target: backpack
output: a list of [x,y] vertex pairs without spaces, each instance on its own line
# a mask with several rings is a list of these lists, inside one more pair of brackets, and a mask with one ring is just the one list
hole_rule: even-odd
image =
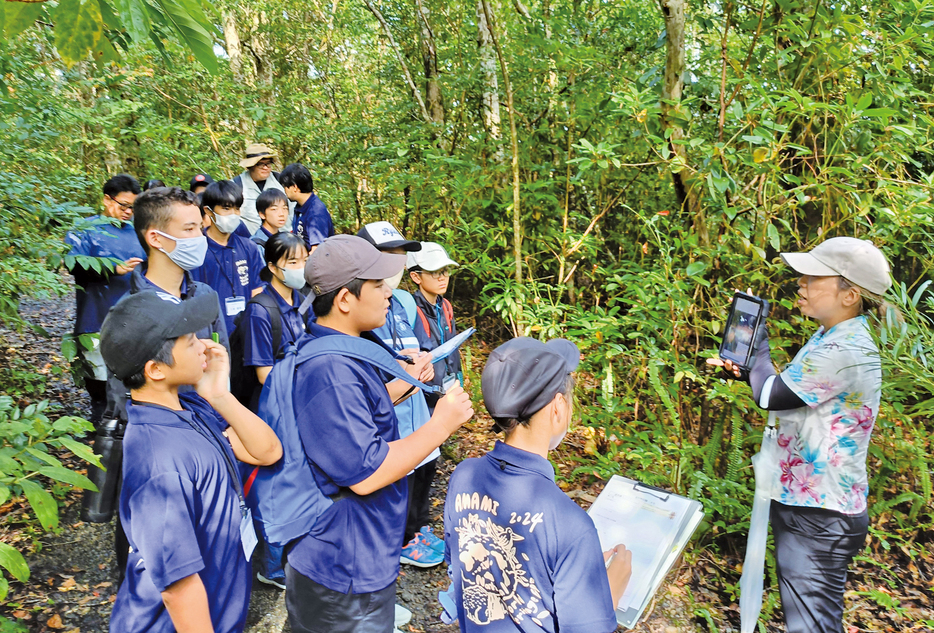
[[395,360],[401,357],[384,345],[363,338],[343,335],[330,335],[317,338],[304,337],[298,347],[290,344],[283,359],[275,364],[264,385],[260,396],[259,415],[274,431],[282,444],[283,455],[274,465],[255,468],[243,489],[255,519],[261,521],[267,542],[280,547],[308,533],[313,528],[318,517],[332,505],[333,501],[318,488],[304,450],[296,421],[293,400],[294,375],[296,366],[318,356],[336,354],[363,361],[427,392],[440,392],[440,388],[426,385],[408,375]]
[[[244,406],[251,407],[251,402],[261,386],[256,375],[255,367],[244,367],[244,328],[242,324],[246,309],[235,318],[235,330],[229,340],[230,350],[230,391]],[[272,343],[276,362],[284,356],[284,350],[280,351],[282,336],[282,327],[281,312],[275,299],[263,291],[250,299],[247,305],[258,304],[262,306],[268,311],[270,319]]]
[[[442,297],[442,309],[449,331],[452,331],[453,311],[452,304],[446,299]],[[416,307],[417,314],[421,322],[427,336],[431,337],[431,332],[428,320],[426,316],[420,307]],[[412,324],[414,327],[414,322]]]
[[407,321],[410,327],[414,329],[415,321],[418,309],[413,296],[408,292],[398,288],[393,290],[393,298],[396,299],[403,308],[406,314]]

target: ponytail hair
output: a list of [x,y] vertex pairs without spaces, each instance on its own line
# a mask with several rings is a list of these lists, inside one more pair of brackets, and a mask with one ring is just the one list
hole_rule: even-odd
[[900,311],[892,304],[884,299],[884,297],[855,284],[840,275],[838,285],[841,291],[851,288],[856,289],[860,296],[860,306],[859,311],[860,315],[873,315],[882,323],[887,323],[891,312],[898,323],[904,323],[904,318]]

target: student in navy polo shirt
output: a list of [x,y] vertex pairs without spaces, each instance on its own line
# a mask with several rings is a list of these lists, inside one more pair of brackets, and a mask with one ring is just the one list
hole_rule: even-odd
[[[260,385],[264,384],[275,362],[288,345],[294,344],[305,332],[304,320],[298,310],[304,298],[298,291],[305,286],[304,269],[309,255],[301,239],[291,233],[275,233],[265,244],[265,254],[266,266],[261,273],[261,279],[267,283],[262,292],[277,303],[281,328],[281,337],[275,349],[271,321],[272,316],[266,308],[258,303],[249,303],[242,319],[244,351],[243,356],[244,366],[255,371]],[[261,556],[257,578],[260,582],[285,589],[285,575],[282,563],[283,548],[260,542]],[[251,409],[257,411],[259,399],[258,389],[251,403]],[[283,210],[287,215],[287,205]]]
[[231,181],[223,180],[210,184],[201,195],[202,214],[209,223],[206,231],[208,250],[203,264],[192,272],[194,279],[206,283],[217,292],[220,300],[221,312],[225,319],[228,334],[232,335],[237,317],[245,308],[248,300],[263,289],[259,275],[264,266],[259,253],[254,243],[236,232],[241,225],[240,209],[243,199],[242,189]]
[[79,344],[79,352],[86,366],[85,385],[91,400],[91,421],[97,425],[106,405],[106,370],[98,348],[97,334],[108,311],[129,289],[131,273],[146,257],[134,233],[131,221],[135,201],[141,190],[136,179],[126,174],[120,174],[109,179],[103,186],[103,213],[83,221],[78,229],[68,233],[64,241],[72,247],[68,255],[116,259],[123,263],[97,270],[76,261],[69,269],[76,281],[76,316],[74,332],[76,337],[83,334],[94,334],[94,349],[86,349]]
[[[444,542],[432,533],[430,525],[430,497],[431,485],[435,475],[440,451],[436,449],[407,477],[408,491],[408,512],[400,563],[419,567],[432,567],[443,563]],[[415,312],[415,303],[410,294],[398,288],[404,270],[387,282],[393,290],[386,324],[372,332],[388,346],[403,353],[419,354],[419,342],[410,322],[408,311],[403,302],[410,303],[409,311]],[[384,252],[404,254],[421,250],[421,242],[406,240],[390,222],[376,222],[365,225],[357,234]],[[423,392],[418,391],[395,407],[402,437],[406,437],[428,421],[431,415]],[[422,351],[420,355],[427,369],[419,379],[430,384],[434,377],[434,367],[430,362],[430,354]],[[387,385],[395,402],[393,387],[398,387],[400,395],[410,391],[409,386],[400,380]]]
[[[468,395],[458,386],[441,399],[430,421],[403,440],[399,438],[398,422],[383,377],[370,364],[339,355],[324,355],[297,366],[293,394],[298,430],[316,483],[324,494],[336,499],[307,535],[295,541],[288,552],[286,604],[294,633],[319,632],[387,633],[393,626],[396,581],[406,515],[406,475],[474,414]],[[309,259],[304,276],[315,294],[312,305],[318,321],[309,325],[310,336],[367,336],[385,323],[392,289],[384,281],[403,270],[405,256],[380,252],[360,236],[338,235],[325,240]]]
[[555,484],[553,468],[546,456],[559,445],[567,432],[572,417],[573,372],[579,363],[579,352],[572,342],[560,338],[545,343],[529,338],[516,338],[498,347],[489,357],[482,376],[483,399],[497,430],[505,433],[505,442],[497,441],[494,449],[482,457],[461,461],[450,478],[444,513],[446,556],[461,631],[595,633],[615,631],[617,626],[614,611],[631,576],[631,553],[621,544],[602,555],[597,532],[590,517]]
[[252,235],[252,241],[262,247],[270,237],[276,234],[286,225],[289,213],[289,200],[281,190],[275,189],[269,189],[262,192],[256,199],[256,211],[262,221],[261,227]]
[[[213,296],[205,295],[184,301],[165,293],[144,292],[126,297],[111,310],[102,327],[101,351],[110,370],[130,389],[132,401],[127,405],[128,424],[123,444],[124,455],[120,513],[132,550],[111,617],[110,630],[131,633],[189,631],[238,633],[244,629],[251,587],[249,560],[256,540],[235,467],[235,459],[262,465],[274,464],[281,456],[282,447],[274,432],[228,392],[229,364],[226,348],[212,341],[198,339],[194,333],[212,323],[219,310]],[[196,393],[179,394],[180,387],[196,384]]]
[[298,163],[293,163],[286,166],[279,175],[279,181],[289,199],[296,203],[293,220],[292,231],[301,237],[305,242],[309,252],[313,252],[315,246],[335,233],[331,216],[323,202],[315,195],[312,175],[306,167]]
[[[139,244],[144,248],[148,261],[133,272],[130,281],[130,294],[146,291],[162,292],[186,300],[207,294],[213,296],[220,305],[216,292],[206,284],[194,280],[190,272],[203,264],[207,248],[207,239],[201,232],[202,220],[196,195],[176,187],[154,189],[141,194],[135,201],[134,227]],[[210,339],[215,333],[219,341],[226,349],[229,345],[225,319],[219,313],[213,322],[198,332],[199,338]]]

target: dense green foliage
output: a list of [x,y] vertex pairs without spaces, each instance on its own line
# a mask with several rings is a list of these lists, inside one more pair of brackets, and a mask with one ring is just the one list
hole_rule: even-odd
[[931,266],[932,122],[930,111],[933,5],[911,0],[883,0],[870,5],[802,0],[693,4],[686,8],[683,93],[672,95],[668,30],[660,5],[642,0],[611,3],[546,0],[539,4],[482,2],[267,2],[260,6],[223,0],[207,13],[224,34],[220,73],[210,74],[178,43],[128,44],[121,64],[63,64],[54,50],[56,28],[40,25],[3,44],[0,134],[6,184],[21,207],[40,216],[3,212],[22,231],[0,245],[3,315],[12,316],[16,298],[35,283],[5,272],[25,269],[53,290],[55,257],[20,250],[44,242],[49,210],[70,221],[71,203],[98,204],[100,182],[116,171],[183,184],[198,170],[229,178],[247,141],[272,143],[285,161],[308,164],[340,231],[355,231],[363,222],[387,218],[413,237],[441,241],[463,265],[454,282],[453,299],[459,314],[479,320],[488,343],[513,333],[548,337],[566,333],[585,349],[584,368],[601,386],[579,394],[593,442],[573,453],[579,477],[624,473],[704,499],[710,521],[699,543],[730,554],[741,548],[752,495],[749,456],[758,446],[763,420],[744,387],[707,372],[703,358],[713,355],[732,289],[750,287],[773,302],[772,337],[777,362],[786,361],[816,326],[793,313],[794,280],[777,258],[778,251],[808,248],[829,235],[853,235],[873,239],[891,258],[906,324],[889,323],[882,336],[887,371],[884,403],[870,457],[872,514],[894,514],[900,529],[884,536],[915,552],[925,544],[913,537],[932,528],[931,458],[934,340],[922,284]]

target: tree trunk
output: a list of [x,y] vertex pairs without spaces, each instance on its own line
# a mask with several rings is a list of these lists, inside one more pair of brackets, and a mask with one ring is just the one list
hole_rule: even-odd
[[242,48],[235,17],[232,11],[225,11],[222,17],[224,38],[231,71],[235,78],[239,83],[243,83],[244,79],[242,71]]
[[398,61],[405,77],[407,83],[419,107],[422,118],[427,122],[432,124],[433,120],[427,109],[425,102],[415,83],[401,50],[396,42],[387,22],[377,7],[369,0],[363,0],[364,4],[379,22],[389,42],[390,46]]
[[437,52],[433,33],[430,26],[430,13],[428,8],[422,0],[416,0],[416,6],[420,28],[420,43],[425,79],[425,99],[428,111],[433,122],[437,124],[443,124],[445,116],[440,86],[438,78]]
[[685,146],[677,142],[684,138],[683,130],[673,115],[679,110],[683,86],[683,75],[685,68],[685,8],[686,0],[659,0],[666,28],[666,62],[661,106],[663,127],[671,130],[669,138],[669,148],[673,157],[671,167],[673,182],[681,209],[693,216],[695,228],[702,245],[707,245],[709,241],[705,220],[696,189],[696,180],[691,177],[694,171],[688,164]]
[[[484,126],[492,139],[497,140],[501,139],[501,124],[499,94],[495,52],[493,48],[491,33],[484,8],[484,0],[477,0],[478,49],[483,87],[481,99],[481,113]],[[501,150],[498,150],[498,159],[502,160]]]

